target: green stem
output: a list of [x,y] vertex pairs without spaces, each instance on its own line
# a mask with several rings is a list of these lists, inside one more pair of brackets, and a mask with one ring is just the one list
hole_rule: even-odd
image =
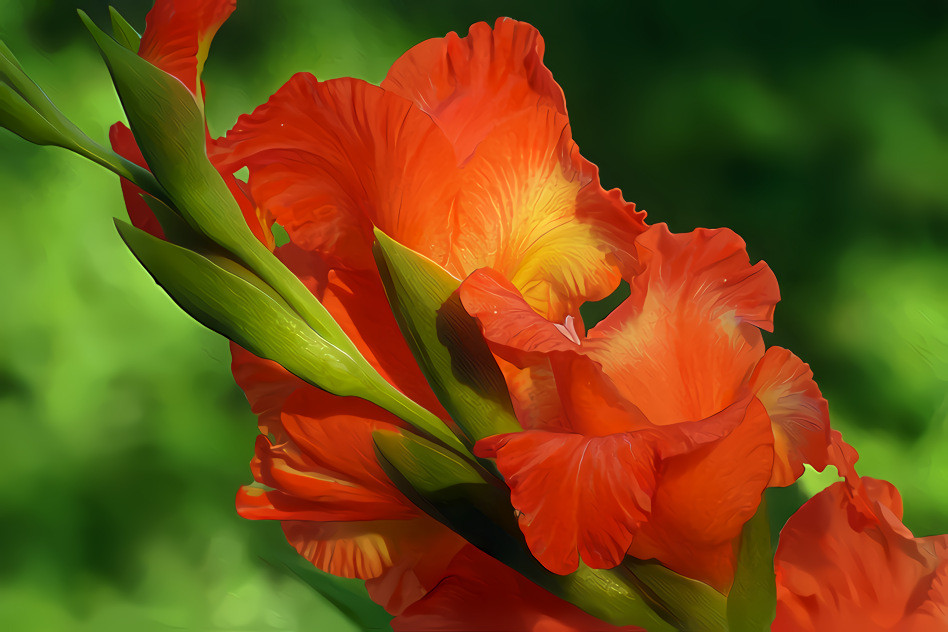
[[68,148],[80,155],[102,166],[139,187],[152,196],[164,202],[173,208],[167,193],[150,171],[128,160],[86,137],[77,141],[74,146]]

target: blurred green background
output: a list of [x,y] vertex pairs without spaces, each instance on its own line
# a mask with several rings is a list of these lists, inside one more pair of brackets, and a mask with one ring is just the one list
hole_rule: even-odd
[[[780,280],[783,298],[769,343],[787,346],[811,365],[830,405],[833,423],[861,453],[860,473],[894,481],[904,495],[907,525],[919,535],[948,532],[948,75],[948,5],[944,2],[644,3],[587,2],[579,4],[384,0],[323,1],[243,0],[215,41],[205,75],[211,131],[221,135],[239,114],[262,102],[295,71],[308,70],[323,78],[352,74],[378,83],[393,60],[413,43],[504,14],[532,22],[546,36],[548,65],[566,93],[574,134],[585,155],[600,166],[603,181],[677,231],[728,225],[746,239],[752,259],[766,259]],[[34,147],[0,131],[0,421],[6,446],[0,466],[0,624],[4,630],[382,630],[386,618],[363,601],[359,584],[318,579],[327,596],[312,591],[277,525],[241,520],[232,509],[235,490],[247,481],[256,423],[230,376],[226,343],[181,314],[135,262],[114,233],[109,217],[124,213],[116,177],[61,150]],[[73,10],[77,3],[100,24],[108,24],[105,1],[3,0],[0,4],[0,36],[67,114],[99,141],[121,113],[107,74]],[[808,475],[799,487],[776,495],[775,523],[832,478]],[[141,30],[149,2],[115,1],[117,8]]]

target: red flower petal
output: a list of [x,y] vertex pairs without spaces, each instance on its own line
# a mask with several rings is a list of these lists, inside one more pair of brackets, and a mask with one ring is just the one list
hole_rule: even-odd
[[158,0],[146,17],[146,27],[138,50],[139,55],[164,71],[176,77],[194,94],[199,95],[198,82],[213,37],[219,28],[235,9],[237,0]]
[[392,621],[393,630],[400,632],[635,632],[641,629],[631,626],[614,626],[594,618],[568,602],[558,598],[472,546],[467,545],[454,559],[441,580],[429,594]]
[[[402,519],[416,516],[419,512],[396,490],[355,480],[357,473],[337,474],[312,459],[294,444],[288,442],[273,444],[261,435],[257,440],[255,457],[250,465],[256,480],[271,489],[262,491],[257,487],[246,487],[244,493],[239,499],[238,511],[246,517],[257,519],[304,520],[361,520]],[[351,447],[344,444],[336,446],[340,451]]]
[[[400,610],[404,606],[396,601],[416,601],[431,589],[451,559],[464,544],[464,540],[426,515],[410,520],[343,522],[323,522],[289,521],[282,523],[288,541],[304,557],[319,568],[336,576],[376,580],[373,597],[381,597],[378,602],[390,609]],[[397,567],[393,577],[383,577],[392,569]],[[384,590],[382,583],[392,584],[389,591]]]
[[429,39],[413,47],[394,63],[382,84],[382,88],[409,99],[431,116],[454,146],[459,163],[464,162],[492,129],[523,110],[548,107],[565,115],[566,109],[562,91],[542,62],[544,43],[538,31],[532,25],[500,17],[492,30],[488,24],[481,22],[471,26],[468,36],[461,38],[453,32],[442,38]]
[[632,544],[630,554],[643,559],[655,558],[677,572],[706,582],[725,593],[732,580],[735,560],[733,546],[744,524],[756,511],[763,491],[770,479],[773,460],[773,438],[770,421],[762,404],[755,397],[745,405],[739,402],[721,414],[741,416],[740,424],[726,437],[675,457],[665,460],[652,503],[651,515]]
[[650,421],[659,425],[709,417],[736,401],[765,349],[758,327],[771,328],[770,319],[779,296],[775,278],[764,262],[751,267],[741,239],[728,229],[711,230],[699,229],[688,234],[674,235],[662,224],[650,227],[636,242],[643,271],[632,280],[632,296],[589,332],[585,346],[590,356],[600,362],[626,399],[638,406]]
[[456,172],[451,147],[433,121],[403,98],[366,83],[348,78],[319,82],[309,74],[297,74],[252,114],[242,116],[226,137],[217,142],[220,163],[232,171],[248,165],[253,196],[286,228],[294,243],[307,250],[317,250],[329,256],[333,266],[375,270],[371,250],[373,224],[406,245],[444,265],[448,256]]
[[562,575],[576,570],[580,559],[593,568],[612,568],[622,560],[640,523],[646,518],[655,484],[655,448],[633,433],[596,437],[540,431],[526,431],[483,439],[476,445],[475,454],[484,458],[496,458],[498,467],[511,490],[511,503],[520,512],[519,523],[532,553],[549,570]]
[[578,351],[580,343],[575,329],[568,329],[566,325],[555,324],[540,315],[529,306],[518,289],[501,273],[489,268],[482,268],[469,275],[460,286],[459,295],[466,311],[478,320],[483,334],[494,352],[521,367],[541,362],[544,356],[555,351]]
[[827,403],[814,381],[812,372],[808,366],[788,350],[778,347],[770,347],[757,365],[751,378],[751,387],[766,408],[773,426],[775,455],[774,468],[770,486],[787,486],[797,480],[804,472],[804,463],[808,463],[821,472],[827,466],[831,439]]
[[[374,269],[370,248],[373,224],[402,243],[434,260],[459,278],[480,267],[493,266],[512,280],[535,310],[557,321],[576,313],[581,302],[602,298],[612,291],[635,258],[628,245],[644,228],[642,216],[615,191],[603,192],[596,167],[584,159],[571,139],[567,117],[558,109],[537,106],[537,98],[489,101],[509,109],[486,128],[475,123],[479,140],[472,157],[459,168],[449,138],[423,110],[399,95],[349,78],[319,83],[309,75],[297,75],[252,115],[243,117],[212,153],[229,172],[248,165],[253,197],[284,226],[298,246],[324,254],[334,268]],[[519,39],[533,31],[524,26],[514,28],[505,22],[499,34],[483,26],[475,27],[468,67],[452,66],[450,73],[479,85],[474,76],[492,76],[507,64],[490,54],[537,45]],[[472,95],[445,100],[464,108],[482,106]],[[471,119],[473,111],[462,116],[446,115],[445,124]],[[481,45],[483,36],[497,37],[498,49]],[[420,52],[409,67],[430,54]]]
[[915,539],[901,522],[901,500],[896,489],[889,483],[862,477],[853,488],[846,482],[835,483],[811,499],[792,516],[782,531],[775,562],[778,582],[778,605],[774,631],[846,629],[873,630],[941,630],[948,622],[944,606],[948,599],[945,589],[945,566],[948,559],[948,536]]

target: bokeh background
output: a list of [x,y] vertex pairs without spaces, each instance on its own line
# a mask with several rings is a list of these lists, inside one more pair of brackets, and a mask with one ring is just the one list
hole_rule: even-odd
[[[834,424],[861,453],[860,472],[895,482],[905,498],[905,523],[919,535],[948,532],[948,77],[948,5],[944,2],[627,2],[544,3],[381,0],[243,0],[215,41],[205,73],[211,131],[221,135],[239,114],[262,102],[297,70],[309,70],[321,78],[352,75],[378,83],[393,60],[413,43],[505,14],[532,22],[546,36],[548,65],[565,91],[575,138],[603,179],[675,231],[727,225],[745,237],[752,259],[766,259],[780,280],[783,297],[769,343],[787,346],[810,363],[829,403]],[[0,426],[4,440],[0,468],[0,626],[4,630],[385,630],[387,617],[366,600],[360,584],[322,577],[300,564],[276,525],[241,520],[232,508],[235,490],[247,481],[256,423],[230,377],[227,344],[183,315],[139,267],[114,233],[110,218],[124,213],[116,177],[61,150],[34,147],[0,130]],[[121,114],[104,67],[73,11],[77,3],[102,25],[108,24],[106,1],[4,0],[0,4],[0,36],[67,114],[99,141]],[[810,474],[796,487],[774,495],[775,525],[834,477]],[[112,0],[139,30],[150,2]]]

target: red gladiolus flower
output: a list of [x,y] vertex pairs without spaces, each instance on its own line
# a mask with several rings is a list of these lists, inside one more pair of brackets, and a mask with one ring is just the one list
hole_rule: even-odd
[[[615,191],[602,191],[595,167],[581,156],[571,138],[561,91],[542,62],[543,40],[531,26],[502,18],[494,28],[476,23],[465,39],[453,34],[419,44],[396,62],[380,88],[349,77],[322,82],[307,74],[296,75],[268,101],[208,149],[215,164],[226,173],[248,166],[253,199],[287,229],[291,242],[275,253],[307,284],[372,364],[397,388],[450,423],[416,364],[391,314],[371,253],[373,224],[443,266],[459,279],[485,265],[505,271],[537,312],[554,319],[575,316],[582,302],[606,297],[635,265],[632,240],[644,230],[643,217]],[[304,383],[277,366],[233,346],[234,374],[260,418],[261,432],[253,465],[254,477],[263,487],[247,486],[238,493],[238,510],[246,517],[282,520],[288,541],[319,568],[340,575],[366,579],[371,596],[391,612],[419,621],[450,599],[450,587],[469,559],[485,556],[414,507],[380,472],[371,440],[372,429],[401,427],[402,421],[364,401],[330,395]],[[603,629],[604,624],[539,589],[503,565],[489,562],[493,581],[475,589],[496,596],[508,589],[488,629],[508,629],[512,621],[550,621],[561,611],[569,614],[557,630]],[[439,629],[471,629],[468,622],[440,620]]]
[[639,272],[631,278],[632,296],[583,337],[572,322],[551,323],[529,307],[515,287],[494,270],[481,270],[471,275],[460,288],[463,304],[478,320],[495,353],[509,363],[507,375],[527,431],[480,440],[475,453],[495,459],[510,486],[522,529],[534,555],[549,569],[562,574],[574,570],[580,559],[592,567],[617,566],[627,553],[643,559],[656,558],[670,568],[726,591],[733,575],[734,545],[744,523],[754,514],[766,485],[789,485],[802,473],[804,461],[822,470],[830,461],[848,472],[840,439],[835,449],[823,400],[807,366],[785,349],[765,349],[759,329],[770,329],[778,293],[776,280],[763,262],[750,266],[742,241],[729,230],[700,230],[676,236],[658,224],[636,239]]
[[925,632],[948,629],[948,535],[917,538],[901,523],[902,503],[898,492],[889,482],[862,477],[851,482],[838,482],[815,496],[791,517],[782,531],[775,559],[778,596],[777,615],[772,628],[775,632],[838,630]]

